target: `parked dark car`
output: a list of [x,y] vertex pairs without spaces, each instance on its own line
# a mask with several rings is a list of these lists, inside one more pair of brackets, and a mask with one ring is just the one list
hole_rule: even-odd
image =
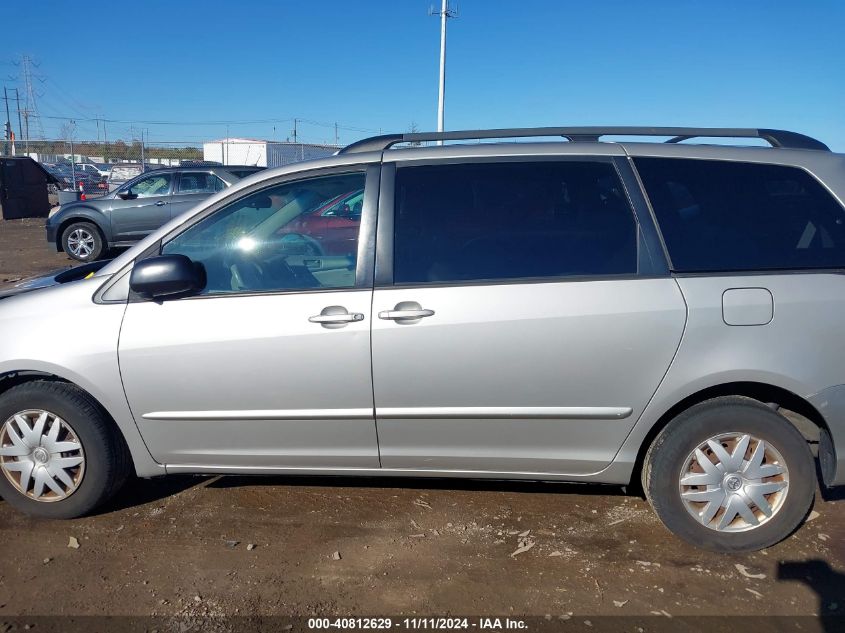
[[78,190],[81,182],[83,192],[88,193],[101,193],[106,191],[107,185],[102,177],[94,173],[80,170],[71,170],[70,166],[60,165],[44,165],[48,172],[57,179],[59,188],[63,190]]
[[[47,240],[76,260],[86,262],[97,260],[113,247],[130,246],[166,222],[187,210],[205,198],[237,182],[240,178],[226,169],[206,167],[202,168],[164,168],[142,173],[111,192],[93,200],[78,201],[63,205],[49,217],[46,224]],[[237,171],[254,169],[245,166]]]

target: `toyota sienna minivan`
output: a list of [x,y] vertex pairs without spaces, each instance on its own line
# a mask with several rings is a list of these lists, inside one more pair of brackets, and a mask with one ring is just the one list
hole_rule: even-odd
[[[389,135],[358,141],[332,157],[268,170],[225,188],[156,231],[87,278],[2,299],[0,311],[0,493],[10,505],[33,515],[63,519],[87,513],[113,495],[131,473],[143,478],[173,473],[310,474],[485,478],[639,484],[668,529],[697,546],[722,552],[765,548],[794,532],[810,510],[816,487],[816,459],[824,486],[845,484],[845,158],[813,138],[774,129],[612,128],[521,129]],[[727,138],[766,140],[773,147],[725,146]],[[310,219],[336,206],[343,222]],[[527,142],[473,142],[513,137],[533,138]]]

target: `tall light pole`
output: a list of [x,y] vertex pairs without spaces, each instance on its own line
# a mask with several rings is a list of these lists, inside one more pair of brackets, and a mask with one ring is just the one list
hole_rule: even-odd
[[[445,74],[446,52],[446,41],[447,19],[457,16],[457,12],[450,9],[448,5],[448,0],[442,0],[441,9],[438,13],[433,7],[430,10],[430,15],[436,15],[440,17],[441,23],[440,50],[439,87],[438,112],[438,132],[444,132],[445,112]],[[440,140],[437,144],[442,145],[444,141]]]

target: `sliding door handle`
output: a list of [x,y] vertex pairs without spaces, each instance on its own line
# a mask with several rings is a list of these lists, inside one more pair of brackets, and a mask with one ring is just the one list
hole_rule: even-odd
[[412,301],[404,301],[397,303],[393,310],[379,311],[378,318],[385,320],[393,320],[399,322],[405,322],[435,315],[434,310],[422,308],[419,303]]
[[426,309],[418,309],[416,310],[394,310],[382,311],[378,313],[378,318],[385,320],[416,319],[435,315],[434,310]]

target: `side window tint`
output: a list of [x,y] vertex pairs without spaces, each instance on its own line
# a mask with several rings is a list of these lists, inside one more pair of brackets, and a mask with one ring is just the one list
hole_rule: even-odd
[[707,160],[664,158],[635,158],[635,163],[655,212],[675,270],[680,272],[828,268],[838,268],[845,265],[845,215],[841,206],[811,175],[799,168],[774,165]]
[[139,198],[168,195],[170,191],[171,179],[171,174],[157,174],[140,180],[134,184],[129,189],[130,193],[134,194]]
[[395,210],[394,283],[425,283],[524,278],[555,278],[579,275],[635,274],[637,267],[637,230],[634,216],[615,169],[607,162],[541,161],[444,165],[400,168],[397,172]]
[[221,190],[225,187],[225,183],[215,175],[207,172],[182,172],[179,178],[179,194],[213,193]]
[[326,217],[322,214],[339,199],[363,193],[366,176],[362,173],[315,178],[279,185],[247,195],[227,205],[183,232],[162,248],[162,254],[183,254],[205,266],[207,281],[206,294],[325,288],[347,288],[354,287],[360,219]]

